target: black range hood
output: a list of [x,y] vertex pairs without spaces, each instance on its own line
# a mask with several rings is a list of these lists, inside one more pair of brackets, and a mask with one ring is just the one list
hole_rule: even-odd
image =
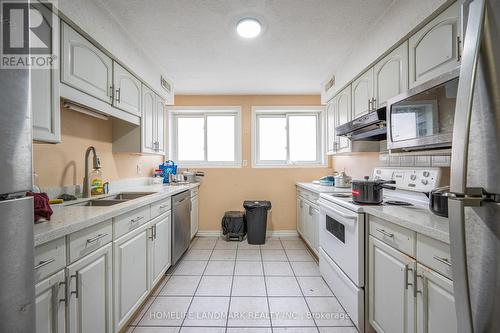
[[335,128],[336,135],[348,137],[352,141],[381,141],[386,139],[386,108],[383,107],[353,120]]

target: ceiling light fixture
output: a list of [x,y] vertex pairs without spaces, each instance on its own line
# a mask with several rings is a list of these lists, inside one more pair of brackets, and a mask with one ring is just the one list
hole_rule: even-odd
[[236,30],[239,35],[244,38],[248,38],[248,39],[257,37],[261,32],[262,28],[261,24],[257,19],[253,18],[242,18],[237,24]]

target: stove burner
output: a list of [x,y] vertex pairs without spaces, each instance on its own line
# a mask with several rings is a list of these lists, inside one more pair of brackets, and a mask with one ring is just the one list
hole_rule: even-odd
[[348,198],[352,197],[352,195],[347,193],[332,193],[331,196],[335,197],[344,198]]
[[352,201],[348,201],[352,204],[359,206],[381,206],[384,204],[382,203],[371,203],[373,204],[367,203],[360,203]]
[[395,200],[388,200],[383,202],[388,205],[403,206],[412,206],[414,205],[408,202]]

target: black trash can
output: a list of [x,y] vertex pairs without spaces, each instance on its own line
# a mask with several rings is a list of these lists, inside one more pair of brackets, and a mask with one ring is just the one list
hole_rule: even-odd
[[237,240],[242,241],[245,235],[246,231],[245,229],[244,212],[236,211],[229,211],[225,213],[221,223],[222,225],[223,235],[225,235],[226,241]]
[[267,222],[267,213],[269,209],[271,209],[271,201],[244,201],[244,207],[246,212],[247,234],[247,239],[248,243],[256,245],[265,243]]

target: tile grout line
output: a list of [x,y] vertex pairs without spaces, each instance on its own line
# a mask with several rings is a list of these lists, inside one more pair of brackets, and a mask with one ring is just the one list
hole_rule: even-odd
[[[292,267],[292,269],[293,275],[301,293],[305,303],[310,313],[317,332],[319,333],[319,328],[317,324],[311,309],[308,303],[304,294],[301,286],[294,271]],[[285,250],[285,254],[288,260],[289,260],[289,258],[287,253]],[[281,239],[280,240],[281,242]],[[290,265],[291,267],[291,264]]]
[[[263,278],[265,287],[266,295],[266,300],[269,316],[269,321],[271,332],[273,332],[272,314],[271,313],[270,308],[269,297],[266,279],[266,273],[264,267],[264,263],[263,259],[262,250],[261,246],[259,246],[261,251],[260,252],[261,259],[261,263],[263,274]],[[281,245],[281,240],[280,243]]]
[[238,253],[238,245],[240,244],[237,244],[236,249],[236,251],[233,263],[233,271],[231,281],[231,286],[229,296],[229,300],[227,314],[226,319],[225,332],[227,333],[228,329],[228,325],[230,310],[231,305],[232,293],[233,289],[235,272],[237,255]]

